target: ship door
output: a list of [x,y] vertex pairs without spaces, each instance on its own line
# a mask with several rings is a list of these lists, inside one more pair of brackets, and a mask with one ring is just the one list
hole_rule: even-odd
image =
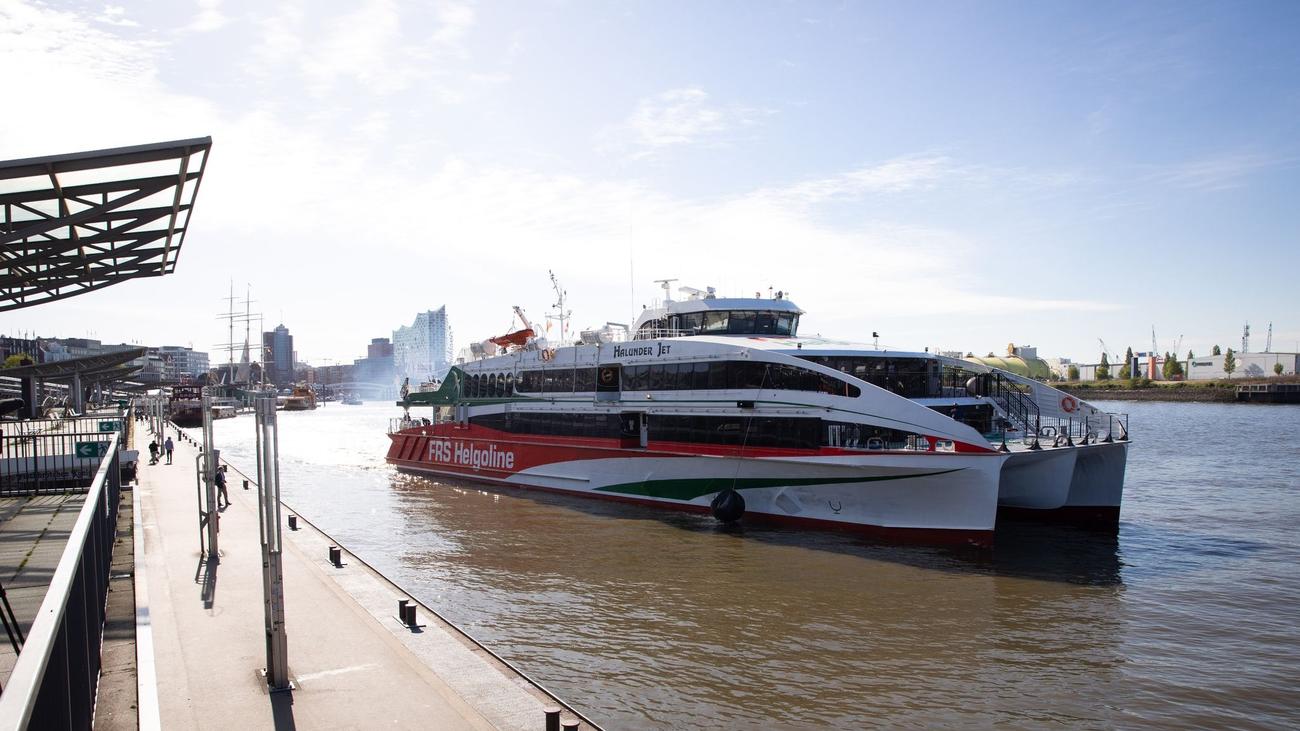
[[620,431],[621,447],[626,449],[633,448],[646,448],[648,444],[648,415],[644,412],[622,412],[620,416]]

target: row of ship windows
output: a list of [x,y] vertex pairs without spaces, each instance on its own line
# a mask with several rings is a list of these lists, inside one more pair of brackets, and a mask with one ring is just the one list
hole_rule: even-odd
[[[624,391],[759,389],[810,391],[857,398],[860,394],[860,388],[839,379],[796,366],[748,361],[716,361],[712,362],[670,363],[621,367],[618,381]],[[516,378],[512,373],[475,374],[466,378],[463,395],[467,398],[485,398],[508,397],[515,393],[550,394],[597,391],[598,368],[555,368],[523,371]]]
[[598,438],[638,438],[641,418],[645,418],[649,441],[797,449],[816,449],[824,446],[883,449],[901,449],[908,446],[911,434],[882,427],[804,417],[769,417],[633,414],[589,414],[512,412],[471,417],[471,424],[512,434]]
[[640,327],[640,332],[673,331],[682,335],[711,334],[746,334],[794,336],[797,332],[799,318],[797,314],[759,311],[727,311],[723,310],[681,314],[646,322]]

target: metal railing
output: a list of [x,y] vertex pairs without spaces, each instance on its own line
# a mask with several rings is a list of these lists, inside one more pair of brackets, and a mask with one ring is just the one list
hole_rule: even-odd
[[101,652],[108,586],[120,494],[119,435],[113,433],[108,452],[94,476],[86,500],[71,531],[63,553],[0,700],[0,730],[34,728],[91,728],[101,664]]
[[86,490],[99,469],[104,456],[110,452],[115,452],[123,437],[118,431],[102,432],[67,432],[12,434],[7,423],[0,435],[0,496],[25,495],[56,492],[78,492]]

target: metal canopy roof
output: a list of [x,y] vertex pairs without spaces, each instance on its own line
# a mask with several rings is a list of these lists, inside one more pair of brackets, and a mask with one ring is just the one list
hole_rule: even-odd
[[[62,380],[78,375],[84,379],[95,378],[124,370],[120,367],[147,354],[148,347],[136,347],[130,349],[59,361],[0,369],[0,376],[15,377],[36,377],[45,380]],[[140,368],[132,367],[123,371],[122,376],[130,375]]]
[[0,312],[30,306],[95,290],[137,277],[160,276],[173,272],[211,147],[211,137],[0,162]]

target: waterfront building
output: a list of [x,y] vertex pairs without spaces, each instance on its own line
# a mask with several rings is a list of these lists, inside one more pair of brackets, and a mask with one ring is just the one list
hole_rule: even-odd
[[288,386],[294,383],[295,370],[293,338],[289,331],[283,324],[279,324],[273,331],[263,333],[263,358],[266,376],[278,387]]
[[394,385],[394,348],[389,338],[373,338],[367,347],[367,357],[354,360],[353,377],[358,382],[386,386]]
[[395,375],[399,380],[409,378],[414,384],[435,379],[445,374],[451,366],[454,352],[452,334],[444,305],[436,310],[419,313],[411,326],[403,326],[393,332],[392,345]]
[[[1234,352],[1236,367],[1231,378],[1262,378],[1275,376],[1275,364],[1281,364],[1283,368],[1282,375],[1293,376],[1300,372],[1300,353],[1290,352],[1276,353],[1278,352],[1240,353]],[[1209,355],[1182,361],[1188,380],[1205,380],[1222,379],[1228,377],[1223,368],[1226,355]]]
[[0,336],[0,363],[13,355],[28,355],[34,363],[42,362],[42,353],[41,342],[37,339],[18,338],[7,336]]
[[209,355],[205,352],[194,351],[192,348],[179,346],[161,346],[157,350],[163,361],[163,380],[170,382],[179,382],[186,379],[197,378],[209,371]]
[[333,365],[319,366],[314,368],[314,382],[323,385],[332,385],[352,382],[354,373],[354,365],[350,364]]

